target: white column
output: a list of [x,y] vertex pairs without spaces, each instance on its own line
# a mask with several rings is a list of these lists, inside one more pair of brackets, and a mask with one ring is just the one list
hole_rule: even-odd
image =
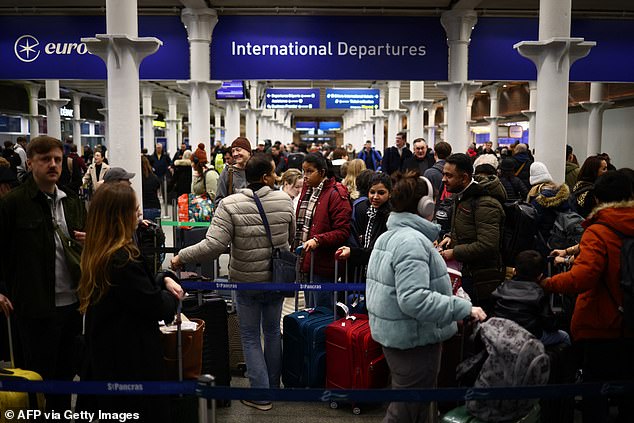
[[180,146],[178,133],[179,135],[178,126],[179,120],[177,116],[178,100],[178,96],[173,93],[167,93],[168,109],[168,113],[166,121],[167,131],[167,150],[172,154],[179,150]]
[[179,148],[183,141],[183,116],[179,114],[177,114],[177,128],[176,126],[177,134],[177,147]]
[[473,92],[469,92],[467,100],[466,113],[467,118],[466,122],[467,124],[466,128],[467,130],[466,134],[467,140],[467,145],[475,141],[472,138],[472,133],[471,129],[477,121],[471,119],[472,113],[472,105],[475,98]]
[[137,16],[137,0],[106,0],[106,22],[107,34],[98,34],[93,38],[82,38],[90,52],[102,58],[107,63],[107,93],[109,152],[109,161],[111,165],[121,167],[137,175],[131,182],[142,208],[141,162],[139,124],[140,119],[139,106],[139,66],[144,57],[157,51],[162,42],[154,37],[138,37]]
[[428,125],[426,126],[427,130],[427,135],[426,139],[429,147],[433,148],[435,144],[435,134],[436,130],[435,117],[436,111],[438,107],[438,104],[432,104],[428,109]]
[[385,90],[382,86],[380,89],[379,109],[375,110],[373,115],[371,117],[374,121],[374,147],[378,150],[383,153],[385,146],[385,116],[383,112],[385,108]]
[[363,127],[363,139],[364,143],[368,140],[372,141],[373,147],[375,144],[373,138],[373,129],[372,110],[366,110],[362,112],[364,112]]
[[29,98],[29,118],[30,138],[31,140],[39,135],[39,119],[41,116],[39,115],[38,104],[39,91],[41,87],[39,84],[26,83],[25,87],[27,90]]
[[81,156],[83,152],[82,150],[81,137],[81,123],[85,120],[81,118],[81,111],[80,102],[82,97],[80,94],[74,93],[73,96],[73,142],[77,147],[78,154]]
[[408,138],[412,141],[417,138],[425,138],[424,123],[424,110],[432,104],[434,100],[424,99],[424,81],[410,81],[410,100],[401,100],[401,104],[409,110],[408,119],[408,125],[409,131]]
[[[400,101],[400,81],[388,81],[388,109],[383,111],[388,119],[388,146],[395,137],[398,132],[402,131],[401,117],[405,110],[399,109]],[[409,136],[408,141],[409,143]]]
[[206,151],[210,151],[210,93],[219,87],[221,83],[209,81],[210,77],[210,46],[213,30],[218,20],[216,11],[208,8],[184,8],[181,13],[181,19],[187,31],[190,45],[190,81],[179,81],[179,85],[189,93],[191,105],[189,136],[190,145],[194,146],[200,143],[205,145]]
[[[143,125],[143,145],[150,152],[154,151],[155,147],[155,142],[153,122],[156,117],[156,115],[152,113],[152,87],[145,85],[141,88],[142,104],[142,116],[141,114]],[[167,152],[175,152],[175,150],[169,151]]]
[[46,107],[47,113],[47,135],[55,138],[61,140],[61,122],[59,109],[63,106],[68,103],[69,99],[59,99],[59,80],[45,80],[46,98],[37,100]]
[[490,123],[490,141],[493,143],[492,148],[494,149],[498,149],[498,122],[502,117],[498,115],[499,110],[498,103],[499,84],[492,84],[484,88],[488,91],[490,98],[490,115],[485,117],[485,120]]
[[571,64],[578,59],[587,55],[596,42],[585,42],[583,38],[570,38],[571,8],[571,0],[540,0],[539,41],[523,41],[513,45],[521,55],[533,61],[537,68],[537,88],[536,125],[535,156],[536,160],[544,162],[556,183],[563,183],[565,178],[565,146],[567,137],[569,72]]
[[589,111],[587,150],[587,156],[598,154],[602,152],[602,134],[603,114],[604,110],[615,103],[603,100],[604,90],[604,83],[592,82],[590,88],[590,100],[587,102],[582,102],[580,103],[583,108]]
[[529,120],[529,139],[528,137],[529,149],[533,150],[535,147],[536,118],[535,108],[537,107],[536,101],[537,97],[537,86],[536,81],[529,81],[529,110],[523,110],[522,112]]
[[[228,144],[232,143],[235,139],[241,135],[240,130],[240,110],[247,102],[247,100],[220,100],[224,103],[226,111],[225,118],[225,139]],[[252,146],[253,147],[254,140],[249,139]]]
[[[104,141],[107,146],[109,146],[109,130],[108,128],[109,124],[107,102],[107,96],[103,99],[103,103],[104,107],[97,109],[98,112],[104,116],[104,119],[102,120],[104,128]],[[107,86],[106,89],[107,91]]]
[[435,85],[447,94],[448,106],[445,110],[445,119],[446,131],[442,131],[444,140],[451,144],[453,151],[462,153],[467,147],[467,122],[466,109],[469,92],[478,88],[481,84],[468,81],[468,47],[472,30],[477,21],[477,13],[472,10],[451,10],[441,14],[441,23],[446,31],[449,50],[449,82],[438,83]]
[[213,124],[214,132],[214,138],[216,141],[219,140],[223,141],[223,144],[226,144],[226,140],[222,140],[222,113],[221,109],[217,108],[214,108],[214,126]]

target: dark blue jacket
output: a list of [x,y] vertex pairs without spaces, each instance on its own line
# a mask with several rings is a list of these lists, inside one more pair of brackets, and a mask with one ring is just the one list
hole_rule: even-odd
[[404,162],[408,159],[414,155],[408,147],[404,147],[402,151],[402,155],[399,155],[397,147],[394,146],[387,149],[384,156],[383,163],[383,170],[386,174],[390,175],[398,170],[403,170]]
[[368,153],[364,148],[358,155],[357,157],[365,162],[367,168],[376,171],[381,170],[381,162],[382,158],[380,153],[373,148],[371,149],[370,153],[370,157],[368,157]]
[[171,161],[168,155],[164,151],[159,159],[155,151],[155,153],[151,155],[149,159],[157,177],[160,179],[167,173],[168,169],[171,164]]

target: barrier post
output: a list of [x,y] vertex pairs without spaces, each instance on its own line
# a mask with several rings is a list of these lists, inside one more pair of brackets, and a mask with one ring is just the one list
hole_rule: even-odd
[[[211,423],[216,423],[216,399],[208,399],[201,395],[198,400],[198,407],[199,423],[210,423],[209,419],[211,416]],[[203,385],[210,386],[215,386],[215,378],[209,374],[205,374],[198,377],[198,383]],[[209,413],[209,409],[208,405],[210,400],[211,402],[211,413]]]

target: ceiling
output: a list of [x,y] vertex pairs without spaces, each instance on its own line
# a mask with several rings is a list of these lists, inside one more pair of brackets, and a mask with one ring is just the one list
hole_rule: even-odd
[[[438,16],[444,11],[454,8],[475,9],[480,16],[538,16],[539,0],[313,0],[138,0],[139,14],[163,14],[178,15],[183,7],[210,7],[216,9],[220,16],[227,14],[258,15],[271,14],[358,15],[415,15]],[[0,15],[57,14],[105,14],[105,0],[0,0]],[[634,0],[572,0],[573,17],[612,18],[634,19]],[[325,88],[377,88],[385,85],[380,81],[317,81],[278,80],[264,82],[269,87],[300,87],[321,88],[322,97],[321,104],[325,104]],[[153,109],[167,112],[166,92],[183,94],[178,105],[180,113],[187,113],[187,100],[185,92],[179,88],[175,81],[141,82],[154,86]],[[100,98],[105,96],[105,81],[62,80],[59,85],[64,89]],[[295,116],[321,118],[342,116],[344,110],[320,109],[292,111]],[[434,100],[442,99],[446,96],[434,86],[435,81],[425,81],[425,97]],[[410,98],[409,81],[402,81],[399,98],[406,99]],[[221,103],[216,105],[223,108]]]

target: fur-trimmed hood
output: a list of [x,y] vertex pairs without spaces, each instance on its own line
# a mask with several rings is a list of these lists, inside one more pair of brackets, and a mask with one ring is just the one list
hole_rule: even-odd
[[188,159],[179,159],[174,161],[174,166],[190,166],[191,168],[192,161]]
[[548,208],[556,208],[561,206],[568,202],[570,195],[570,190],[568,186],[564,184],[558,186],[551,183],[543,183],[532,187],[528,195],[529,199],[534,198],[537,203],[543,207]]
[[[629,219],[625,220],[630,220],[634,222],[634,213],[630,210],[623,210],[626,209],[634,209],[634,200],[626,200],[628,201],[612,202],[606,203],[602,203],[596,206],[588,216],[586,220],[588,225],[602,219],[606,213],[604,212],[607,210],[614,210],[614,213],[620,214],[624,212]],[[619,222],[617,222],[618,226],[616,228],[617,230],[621,226]]]

